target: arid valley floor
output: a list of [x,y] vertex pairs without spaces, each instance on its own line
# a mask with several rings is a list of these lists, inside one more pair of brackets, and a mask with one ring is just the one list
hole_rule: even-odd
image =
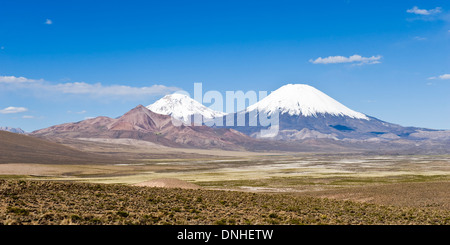
[[386,155],[351,153],[328,154],[322,153],[252,152],[190,149],[179,149],[157,146],[150,143],[121,140],[90,140],[60,142],[85,152],[114,159],[109,163],[105,161],[98,163],[88,161],[68,164],[60,163],[29,163],[13,162],[0,164],[0,223],[5,224],[450,224],[450,155]]

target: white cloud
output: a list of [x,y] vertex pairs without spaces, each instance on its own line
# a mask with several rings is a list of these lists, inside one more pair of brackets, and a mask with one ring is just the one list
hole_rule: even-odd
[[7,108],[0,110],[0,114],[11,114],[24,112],[28,111],[28,109],[23,107],[7,107]]
[[150,95],[157,95],[164,94],[176,91],[180,89],[173,87],[167,87],[163,85],[154,85],[147,87],[134,87],[123,85],[102,85],[101,83],[91,84],[86,83],[82,82],[76,82],[74,83],[64,83],[53,85],[48,86],[49,89],[57,91],[66,94],[82,94],[104,96],[127,96]]
[[428,10],[424,9],[420,9],[416,6],[415,6],[412,8],[407,10],[408,13],[411,13],[421,15],[431,15],[439,13],[443,12],[441,11],[443,10],[439,7],[437,7],[433,9]]
[[48,19],[46,19],[45,24],[49,25],[53,24],[52,20]]
[[135,87],[124,85],[104,85],[100,83],[92,84],[83,82],[63,83],[53,84],[43,80],[43,79],[38,80],[30,79],[24,77],[6,76],[0,76],[0,85],[3,84],[15,89],[27,89],[39,92],[54,92],[64,94],[84,95],[101,96],[125,96],[130,97],[134,96],[157,95],[163,95],[180,90],[180,88],[174,87],[169,87],[162,85],[156,85],[140,87]]
[[438,76],[436,78],[436,76],[428,78],[428,79],[432,80],[433,79],[437,79],[446,80],[450,79],[450,74],[445,74]]
[[35,117],[30,115],[29,115],[25,115],[21,117],[24,119],[32,119]]
[[377,64],[382,62],[378,61],[381,59],[381,55],[368,57],[363,57],[359,55],[356,54],[348,57],[340,56],[329,56],[324,58],[320,57],[314,60],[310,60],[308,61],[314,64],[327,64],[346,63],[356,63],[357,65],[370,64]]
[[27,83],[40,82],[44,81],[42,79],[38,80],[29,79],[24,77],[6,76],[0,76],[0,83]]

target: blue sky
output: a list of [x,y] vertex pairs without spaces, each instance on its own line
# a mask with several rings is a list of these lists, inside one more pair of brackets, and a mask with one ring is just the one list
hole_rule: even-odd
[[104,116],[117,117],[140,104],[147,106],[167,93],[182,89],[192,93],[195,83],[202,82],[203,90],[232,91],[272,91],[288,83],[304,83],[315,87],[352,109],[386,121],[402,125],[450,130],[450,2],[445,0],[411,1],[334,0],[302,1],[96,1],[36,1],[0,0],[0,126],[20,127],[29,131],[67,122],[79,121],[89,117]]

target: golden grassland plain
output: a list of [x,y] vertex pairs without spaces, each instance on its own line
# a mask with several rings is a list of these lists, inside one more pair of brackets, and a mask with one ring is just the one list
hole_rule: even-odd
[[[83,163],[79,164],[38,164],[17,162],[0,164],[0,222],[4,224],[450,224],[450,155],[387,155],[292,153],[256,153],[209,150],[155,148],[139,145],[120,146],[106,142],[89,142],[85,144],[76,141],[75,148],[100,155],[112,152],[124,160],[98,164]],[[160,188],[133,185],[150,182],[156,180],[177,180],[196,185],[200,189]]]

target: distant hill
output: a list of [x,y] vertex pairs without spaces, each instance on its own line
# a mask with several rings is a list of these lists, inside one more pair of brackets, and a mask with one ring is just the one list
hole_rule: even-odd
[[3,131],[0,131],[0,164],[5,163],[31,163],[54,164],[83,164],[87,163],[91,164],[100,163],[110,163],[115,160],[111,158],[90,153],[83,152],[63,145],[30,136]]

